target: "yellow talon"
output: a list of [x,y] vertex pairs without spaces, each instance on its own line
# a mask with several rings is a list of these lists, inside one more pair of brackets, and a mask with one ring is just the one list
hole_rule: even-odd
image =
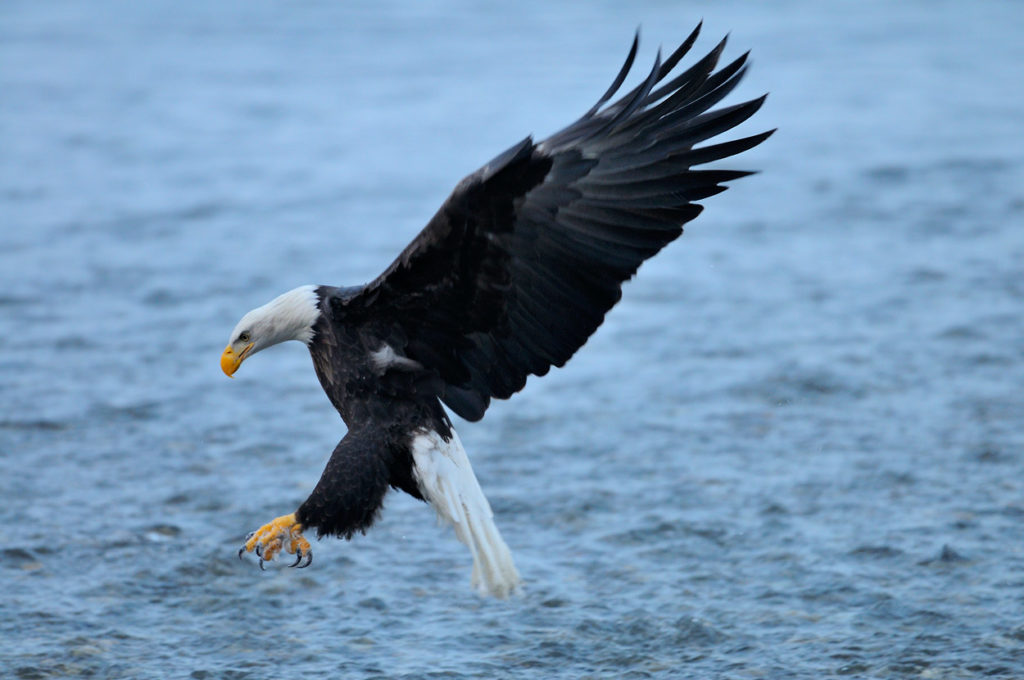
[[249,536],[239,553],[248,552],[255,552],[260,559],[261,568],[264,561],[272,561],[277,554],[283,550],[287,553],[296,555],[298,560],[291,566],[299,566],[303,559],[307,561],[302,567],[308,566],[312,559],[312,554],[309,541],[302,536],[302,525],[298,523],[293,513],[275,519],[262,527]]

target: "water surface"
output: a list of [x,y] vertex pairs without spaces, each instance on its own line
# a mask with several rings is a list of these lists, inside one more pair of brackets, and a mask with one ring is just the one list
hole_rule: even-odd
[[[0,668],[4,677],[193,678],[343,677],[556,678],[906,678],[1024,677],[1024,135],[1024,7],[1006,2],[811,3],[794,0],[774,3],[595,3],[583,6],[386,3],[10,2],[0,6],[0,568]],[[642,62],[682,39],[703,16],[702,52],[731,31],[730,59],[752,48],[753,69],[733,101],[771,91],[769,102],[741,134],[779,126],[777,135],[736,164],[764,171],[715,198],[682,239],[645,267],[601,330],[571,363],[459,430],[527,583],[521,595],[507,602],[482,600],[469,591],[469,554],[422,504],[394,493],[378,525],[364,538],[319,543],[312,569],[261,571],[233,557],[244,533],[302,502],[343,430],[298,344],[266,352],[227,381],[216,364],[228,333],[243,312],[298,284],[356,284],[377,274],[429,218],[459,178],[528,133],[549,134],[587,109],[615,75],[637,24],[643,24]]]

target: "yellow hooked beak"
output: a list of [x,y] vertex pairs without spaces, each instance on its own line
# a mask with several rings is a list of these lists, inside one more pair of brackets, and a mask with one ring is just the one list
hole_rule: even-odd
[[252,350],[254,343],[250,343],[237,355],[231,345],[227,346],[221,356],[220,364],[223,371],[228,377],[232,377],[239,367],[245,358]]

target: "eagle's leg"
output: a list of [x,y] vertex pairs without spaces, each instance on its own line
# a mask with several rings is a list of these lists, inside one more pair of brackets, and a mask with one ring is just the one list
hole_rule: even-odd
[[303,526],[297,521],[294,513],[274,519],[249,535],[244,545],[239,551],[239,557],[248,552],[254,552],[259,558],[259,564],[262,570],[264,561],[271,561],[281,551],[296,555],[296,561],[289,566],[304,568],[312,562],[312,553],[310,543],[302,534]]

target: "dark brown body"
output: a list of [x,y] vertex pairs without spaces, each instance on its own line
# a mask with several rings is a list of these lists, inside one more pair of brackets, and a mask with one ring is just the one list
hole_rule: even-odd
[[418,433],[435,432],[447,442],[453,434],[442,404],[469,421],[481,419],[493,398],[505,399],[523,388],[528,378],[565,364],[595,331],[622,294],[622,285],[647,260],[682,233],[683,225],[701,213],[700,200],[725,190],[724,183],[750,172],[696,167],[734,155],[760,144],[771,132],[713,144],[703,142],[744,122],[760,108],[764,98],[713,110],[737,84],[745,71],[746,55],[715,71],[725,41],[677,76],[673,70],[697,39],[699,27],[663,62],[658,59],[643,83],[610,104],[636,57],[637,41],[609,91],[577,121],[538,144],[526,137],[461,182],[429,223],[379,278],[358,288],[317,288],[320,312],[309,347],[320,383],[350,430],[334,452],[315,490],[297,511],[298,521],[322,534],[349,536],[370,526],[389,486],[422,498],[409,446]]

